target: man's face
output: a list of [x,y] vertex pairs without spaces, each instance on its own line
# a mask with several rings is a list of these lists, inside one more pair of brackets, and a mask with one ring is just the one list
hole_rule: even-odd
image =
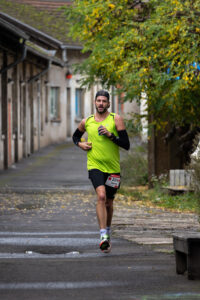
[[95,101],[95,103],[96,109],[99,114],[102,114],[106,112],[110,106],[110,102],[109,101],[107,98],[108,97],[102,96],[98,96]]

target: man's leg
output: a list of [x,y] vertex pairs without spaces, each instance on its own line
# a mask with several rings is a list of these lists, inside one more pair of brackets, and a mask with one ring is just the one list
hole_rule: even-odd
[[107,221],[106,223],[107,227],[111,227],[112,220],[113,214],[113,199],[106,199],[106,203],[107,217]]
[[[94,169],[89,171],[89,177],[91,180],[97,194],[97,198],[96,211],[98,221],[100,229],[100,249],[104,252],[109,252],[111,248],[107,232],[108,232],[108,228],[107,224],[111,223],[112,217],[112,201],[107,201],[107,191],[107,187],[105,187],[105,182],[107,178],[107,174],[100,171],[101,170]],[[108,198],[112,198],[112,195]]]
[[109,186],[105,186],[106,190],[106,199],[107,197],[106,201],[107,217],[107,227],[109,230],[110,231],[112,221],[113,213],[113,201],[115,197],[115,195],[117,191],[117,189]]
[[105,186],[101,185],[96,188],[97,198],[97,203],[96,207],[97,217],[99,223],[100,231],[100,249],[104,252],[109,252],[111,248],[107,234],[106,226],[107,224],[107,216],[106,197],[106,193]]
[[110,244],[111,238],[111,228],[113,213],[113,201],[115,197],[115,195],[117,191],[117,189],[106,185],[106,201],[107,219],[107,224],[106,222],[107,228],[106,226],[106,231],[110,245],[110,250],[111,248],[111,242]]
[[96,188],[97,198],[97,202],[96,209],[97,217],[100,229],[105,229],[107,224],[107,216],[106,199],[106,193],[105,186],[101,185]]

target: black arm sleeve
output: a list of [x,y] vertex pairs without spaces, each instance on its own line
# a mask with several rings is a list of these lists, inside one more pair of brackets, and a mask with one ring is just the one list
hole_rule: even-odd
[[82,132],[77,128],[72,137],[74,144],[78,146],[79,141],[80,143],[81,138],[84,133],[85,132]]
[[119,137],[118,137],[113,134],[112,134],[110,138],[114,143],[123,148],[126,150],[129,150],[130,146],[129,138],[126,130],[122,130],[118,131],[118,133]]

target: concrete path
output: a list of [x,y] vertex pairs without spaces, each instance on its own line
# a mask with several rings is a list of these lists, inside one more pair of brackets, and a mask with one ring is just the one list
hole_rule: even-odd
[[135,202],[130,206],[126,205],[123,196],[117,196],[115,203],[115,213],[113,223],[112,252],[106,256],[98,250],[98,229],[95,212],[96,196],[87,178],[85,153],[68,143],[63,145],[55,145],[42,150],[28,159],[17,164],[12,168],[0,174],[0,299],[6,300],[27,299],[47,300],[58,299],[102,299],[125,300],[132,299],[136,300],[165,299],[200,299],[200,285],[198,280],[188,281],[186,275],[176,275],[175,268],[175,261],[171,241],[171,236],[174,231],[199,230],[199,226],[195,214],[176,214],[139,206]]
[[28,158],[21,161],[13,165],[12,167],[5,171],[0,171],[0,187],[1,191],[26,191],[24,192],[33,191],[41,191],[54,190],[56,191],[73,189],[78,190],[88,190],[92,188],[86,171],[86,153],[81,151],[71,143],[66,143],[64,144],[50,146],[35,153]]
[[126,205],[124,200],[124,196],[118,195],[115,207],[115,213],[113,221],[113,225],[116,236],[122,236],[129,241],[133,241],[139,244],[144,245],[151,245],[155,251],[168,252],[173,251],[173,234],[181,233],[198,232],[200,231],[200,225],[198,221],[198,215],[191,213],[179,213],[167,211],[151,207],[139,206],[134,202],[130,205]]

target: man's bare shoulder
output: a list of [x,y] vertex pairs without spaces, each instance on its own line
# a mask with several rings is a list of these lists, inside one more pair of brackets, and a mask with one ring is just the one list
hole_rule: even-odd
[[119,130],[124,130],[125,129],[125,125],[124,122],[123,117],[117,114],[115,114],[115,121],[116,129]]
[[115,114],[115,123],[124,123],[124,121],[123,117],[118,114]]
[[78,128],[80,131],[85,132],[85,128],[86,118],[82,119],[78,126]]
[[90,116],[83,119],[82,120],[79,124],[78,127],[79,130],[83,132],[86,131],[85,127],[86,121],[92,117],[94,117],[94,115],[90,115]]
[[115,120],[123,120],[123,117],[118,114],[115,114]]

